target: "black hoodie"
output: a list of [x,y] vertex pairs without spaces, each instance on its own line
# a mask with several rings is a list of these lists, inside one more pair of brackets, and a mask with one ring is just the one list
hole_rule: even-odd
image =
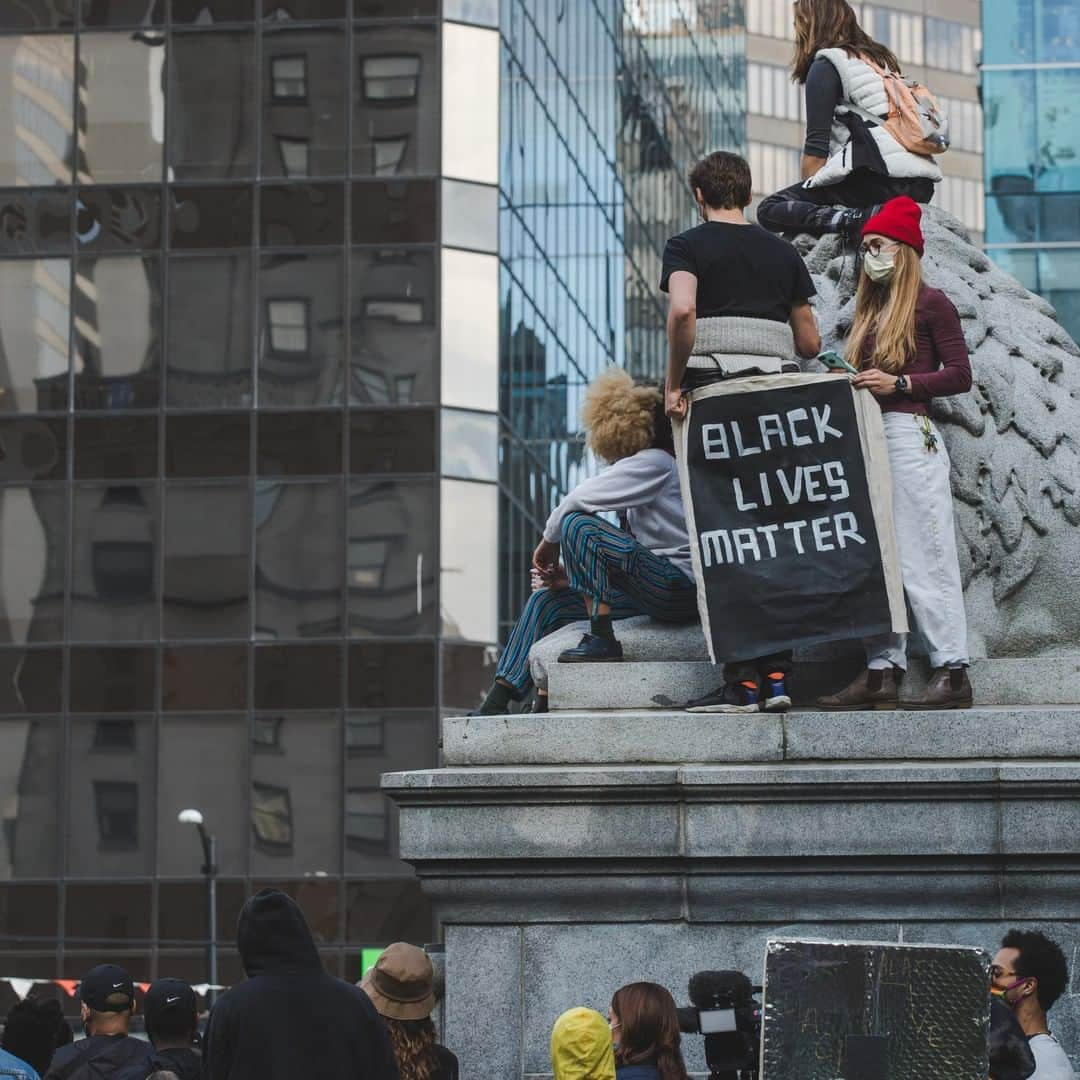
[[277,890],[264,890],[246,902],[238,922],[238,950],[249,979],[228,990],[212,1009],[204,1043],[203,1080],[372,1080],[399,1080],[386,1028],[363,990],[325,973],[309,929],[297,904]]

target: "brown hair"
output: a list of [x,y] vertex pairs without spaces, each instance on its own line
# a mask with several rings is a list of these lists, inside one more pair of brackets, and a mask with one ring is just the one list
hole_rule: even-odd
[[689,1080],[680,1049],[681,1040],[675,1003],[671,994],[664,987],[649,982],[637,982],[621,987],[613,996],[611,1007],[618,1019],[616,1065],[655,1064],[661,1080]]
[[794,82],[805,84],[811,66],[819,50],[827,48],[842,48],[851,56],[865,58],[888,70],[900,74],[901,70],[897,57],[888,47],[874,40],[859,25],[854,11],[847,0],[797,0],[794,6],[795,50],[792,65]]
[[[915,313],[922,280],[920,255],[910,245],[899,243],[895,256],[895,273],[890,281],[876,284],[863,270],[857,287],[855,314],[845,351],[847,360],[856,368],[875,367],[890,373],[899,373],[914,356],[916,348]],[[870,333],[875,335],[874,346],[863,362]]]
[[440,1060],[435,1050],[436,1036],[434,1025],[429,1018],[417,1020],[401,1020],[383,1017],[386,1024],[401,1080],[430,1080],[437,1075],[440,1067]]
[[742,209],[752,201],[752,181],[750,167],[746,160],[737,154],[725,151],[716,151],[697,162],[689,171],[688,178],[692,191],[700,190],[707,205],[714,209]]

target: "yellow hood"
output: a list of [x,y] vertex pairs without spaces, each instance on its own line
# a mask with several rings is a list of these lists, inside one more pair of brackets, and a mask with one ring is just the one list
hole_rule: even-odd
[[569,1010],[560,1016],[553,1027],[551,1042],[551,1057],[555,1080],[615,1080],[614,1054],[610,1027],[603,1017],[595,1010],[579,1007]]

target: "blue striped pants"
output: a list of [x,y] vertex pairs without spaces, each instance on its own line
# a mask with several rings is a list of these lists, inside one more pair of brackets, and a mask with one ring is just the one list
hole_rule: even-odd
[[576,512],[569,514],[563,521],[561,552],[570,587],[559,590],[542,589],[533,593],[510,633],[495,675],[514,688],[520,698],[532,687],[528,659],[532,644],[563,626],[590,617],[588,598],[608,604],[614,620],[645,614],[665,622],[689,622],[698,618],[695,582],[665,557],[650,552],[625,531],[593,515]]

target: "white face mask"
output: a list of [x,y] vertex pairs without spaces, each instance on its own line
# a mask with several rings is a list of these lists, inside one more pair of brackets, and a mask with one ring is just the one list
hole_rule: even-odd
[[864,256],[863,263],[865,271],[872,281],[879,283],[888,282],[895,274],[895,251],[876,254],[868,253]]

